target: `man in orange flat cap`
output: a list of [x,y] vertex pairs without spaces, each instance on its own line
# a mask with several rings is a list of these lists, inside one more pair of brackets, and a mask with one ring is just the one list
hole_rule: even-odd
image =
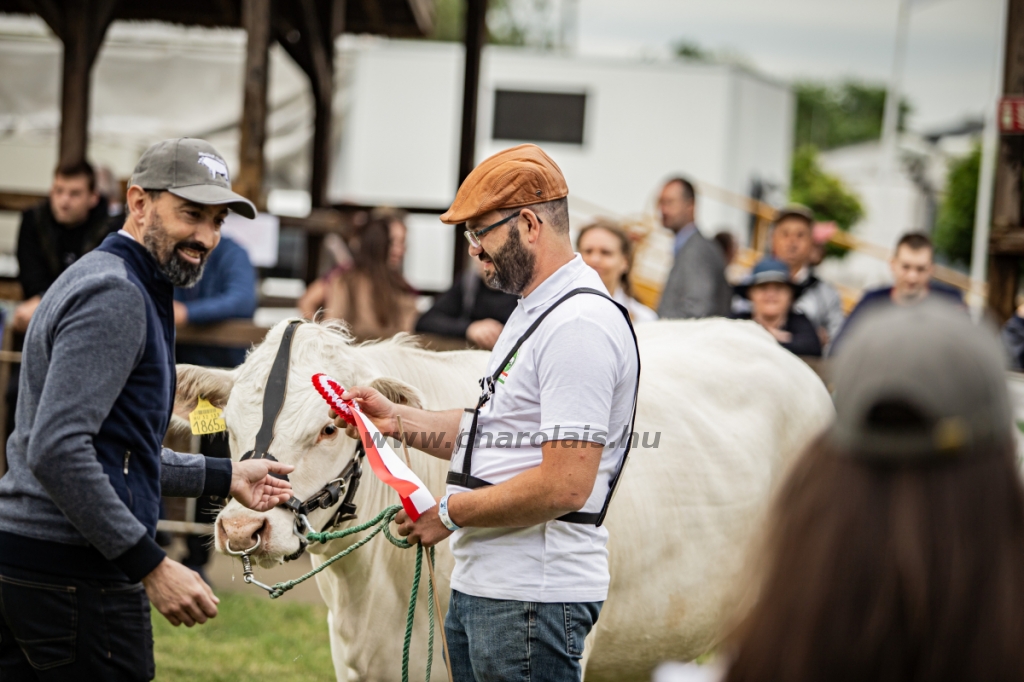
[[569,236],[568,189],[559,167],[536,145],[521,145],[489,157],[467,177],[442,222],[465,225],[470,254],[481,261],[485,281],[491,286],[522,297],[492,351],[476,409],[434,412],[393,404],[372,388],[354,387],[347,392],[384,433],[401,438],[396,419],[400,415],[407,441],[432,455],[452,462],[446,496],[414,523],[403,513],[398,514],[399,533],[428,547],[450,537],[455,561],[451,600],[445,626],[454,680],[493,680],[580,680],[584,641],[597,619],[609,585],[604,515],[629,448],[639,375],[639,356],[627,311],[609,298],[599,276],[574,253]]

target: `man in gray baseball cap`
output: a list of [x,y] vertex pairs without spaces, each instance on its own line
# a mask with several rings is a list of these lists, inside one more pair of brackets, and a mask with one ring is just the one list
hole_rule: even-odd
[[191,286],[200,278],[207,256],[220,242],[220,226],[230,208],[250,218],[256,214],[252,203],[231,191],[226,163],[213,147],[202,140],[182,139],[163,141],[149,148],[140,160],[127,192],[125,227],[67,269],[47,291],[33,317],[25,339],[15,428],[7,444],[8,471],[0,484],[0,680],[150,680],[154,675],[150,603],[174,625],[202,623],[217,614],[217,599],[198,574],[169,559],[154,540],[161,496],[230,495],[252,509],[266,510],[290,498],[290,483],[270,474],[287,474],[293,467],[264,459],[239,462],[178,453],[162,448],[175,395],[173,288]]

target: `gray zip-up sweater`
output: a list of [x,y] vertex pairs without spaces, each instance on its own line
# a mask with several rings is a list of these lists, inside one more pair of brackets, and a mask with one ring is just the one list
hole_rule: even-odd
[[144,247],[125,235],[115,234],[63,273],[48,291],[34,315],[25,340],[15,428],[7,447],[9,471],[0,481],[0,563],[41,571],[102,579],[139,581],[163,559],[164,553],[153,540],[160,496],[228,495],[231,462],[172,452],[159,445],[169,418],[174,389],[172,288]]

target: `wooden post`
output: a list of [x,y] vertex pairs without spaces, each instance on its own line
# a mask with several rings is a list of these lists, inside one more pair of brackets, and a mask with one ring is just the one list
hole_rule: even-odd
[[[1001,324],[1014,313],[1020,260],[1024,255],[1024,248],[1017,244],[1024,229],[1024,136],[1002,134],[1000,140],[1000,145],[995,176],[992,218],[993,226],[990,244],[991,264],[988,280],[989,306]],[[1003,88],[1003,96],[1024,96],[1024,0],[1008,0],[1007,9]]]
[[[486,16],[488,0],[466,0],[464,43],[465,53],[462,118],[460,142],[458,186],[462,183],[475,166],[475,145],[477,130],[477,120],[481,56],[487,36]],[[462,235],[463,228],[455,225],[455,246],[453,278],[457,280],[465,268],[468,255]]]
[[63,44],[59,159],[61,164],[75,163],[86,159],[91,78],[91,71],[106,31],[112,21],[118,0],[69,0],[59,3],[43,0],[26,0],[25,4],[43,19]]
[[[76,163],[86,159],[92,62],[89,58],[88,25],[80,16],[77,21],[69,21],[69,30],[63,35],[63,72],[62,77],[60,139],[59,160],[62,165]],[[73,6],[69,6],[66,17],[71,18]]]
[[240,164],[234,185],[235,190],[255,203],[260,210],[265,210],[265,195],[264,190],[265,162],[263,149],[266,141],[267,103],[269,52],[271,38],[271,0],[243,0],[241,8],[242,24],[247,33],[247,45],[239,157]]
[[[278,3],[279,13],[276,18],[279,41],[282,46],[309,77],[314,101],[314,132],[311,154],[310,193],[312,208],[328,208],[327,189],[330,165],[334,61],[333,38],[343,30],[345,3],[338,0],[320,4],[313,0],[298,0],[290,3]],[[318,275],[317,268],[323,235],[308,234],[306,248],[307,253],[305,279],[311,283]]]

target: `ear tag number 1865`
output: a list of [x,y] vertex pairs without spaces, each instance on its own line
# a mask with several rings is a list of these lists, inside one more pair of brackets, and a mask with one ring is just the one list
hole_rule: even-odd
[[197,406],[189,415],[189,419],[191,430],[194,435],[206,435],[226,431],[226,423],[222,415],[224,411],[212,405],[207,399],[200,397],[197,402]]

